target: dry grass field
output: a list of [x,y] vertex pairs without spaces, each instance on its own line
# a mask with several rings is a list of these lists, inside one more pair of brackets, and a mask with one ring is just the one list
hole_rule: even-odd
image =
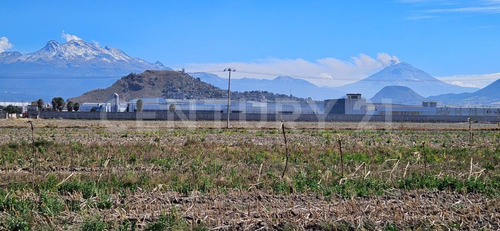
[[358,230],[461,230],[500,230],[500,132],[498,124],[472,124],[472,131],[467,123],[325,123],[285,122],[287,144],[285,145],[280,122],[231,122],[232,129],[224,129],[225,122],[115,121],[34,120],[34,142],[32,147],[32,131],[26,119],[0,121],[0,230]]

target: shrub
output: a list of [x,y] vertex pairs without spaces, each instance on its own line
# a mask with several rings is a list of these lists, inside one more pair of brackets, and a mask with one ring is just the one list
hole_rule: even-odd
[[113,204],[110,199],[108,195],[104,195],[97,203],[97,208],[102,209],[109,209],[111,208]]
[[[161,215],[157,221],[152,223],[148,224],[145,230],[147,231],[151,231],[172,230],[186,230],[188,229],[188,225],[186,221],[177,213],[175,207],[173,207],[171,213],[166,215]],[[201,228],[203,227],[198,227]]]
[[81,231],[104,231],[106,228],[106,224],[99,218],[93,218],[93,219],[85,221],[82,226],[81,229]]
[[31,225],[27,222],[25,218],[21,216],[9,216],[6,223],[6,227],[4,227],[8,230],[17,231],[27,231],[31,230]]
[[41,204],[39,209],[40,209],[42,213],[51,216],[55,216],[59,214],[63,209],[64,206],[62,202],[55,196],[48,195],[47,193],[43,192],[40,196]]
[[58,187],[58,191],[61,193],[68,193],[81,192],[83,197],[83,198],[87,199],[92,197],[96,195],[96,189],[97,191],[95,184],[92,182],[85,182],[79,181],[73,180],[75,181],[67,181],[62,184]]

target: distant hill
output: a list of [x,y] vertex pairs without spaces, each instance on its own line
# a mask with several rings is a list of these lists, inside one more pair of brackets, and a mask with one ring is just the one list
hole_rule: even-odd
[[416,68],[409,64],[402,62],[387,67],[380,71],[364,79],[357,82],[336,88],[335,89],[342,92],[355,93],[362,93],[364,97],[370,98],[383,88],[387,86],[405,86],[410,88],[419,94],[427,97],[428,96],[443,93],[455,93],[472,92],[478,90],[477,88],[470,88],[449,84],[441,81],[433,77],[427,73],[421,70]]
[[[98,89],[87,92],[80,96],[71,99],[72,101],[81,103],[86,102],[102,102],[114,93],[118,93],[123,102],[136,98],[145,97],[160,97],[172,99],[225,99],[227,96],[227,91],[204,82],[185,73],[174,71],[153,71],[149,70],[139,74],[130,74],[117,81],[110,87],[103,89]],[[236,92],[231,91],[231,98],[235,100],[245,99],[245,100],[268,101],[294,100],[298,101],[303,99],[281,94],[275,94],[264,91],[258,91]]]
[[472,93],[452,94],[445,94],[434,96],[429,97],[430,100],[434,100],[443,105],[462,106],[481,105],[496,106],[500,106],[500,78],[484,88]]
[[492,98],[494,98],[498,100],[500,100],[500,79],[497,80],[485,87],[473,93],[474,95]]
[[[306,80],[285,76],[280,76],[271,80],[265,79],[246,78],[238,79],[231,79],[231,89],[238,91],[253,91],[251,90],[266,91],[282,94],[291,94],[294,96],[302,98],[308,98],[310,97],[315,100],[321,100],[342,97],[346,93],[339,91],[337,91],[329,87],[320,87],[313,84]],[[192,77],[198,78],[202,81],[209,83],[222,89],[227,89],[228,81],[226,78],[222,78],[216,75],[208,73],[199,72],[197,73],[191,73]]]
[[391,103],[395,104],[414,105],[421,105],[422,101],[426,100],[426,98],[420,95],[411,89],[407,87],[403,86],[389,86],[385,87],[369,100],[373,103]]
[[56,96],[68,97],[75,94],[81,94],[89,90],[108,86],[120,77],[133,72],[139,73],[149,69],[162,70],[170,69],[159,62],[150,63],[142,59],[131,57],[119,49],[106,46],[104,47],[81,40],[73,40],[60,44],[53,40],[48,42],[41,50],[23,55],[17,51],[0,53],[0,101],[29,101],[41,98],[47,101]]

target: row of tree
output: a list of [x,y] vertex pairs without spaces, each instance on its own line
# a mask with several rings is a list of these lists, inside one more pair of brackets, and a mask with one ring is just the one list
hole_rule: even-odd
[[62,111],[65,105],[66,105],[66,107],[67,111],[71,112],[72,111],[78,111],[80,108],[80,104],[78,103],[73,103],[73,102],[68,100],[66,103],[62,97],[54,97],[52,100],[52,106],[54,110],[58,111]]
[[[62,111],[66,105],[66,107],[67,111],[71,112],[73,111],[77,112],[80,108],[80,104],[79,103],[75,103],[69,100],[65,102],[63,98],[61,97],[54,97],[51,102],[53,111]],[[22,113],[22,109],[23,108],[10,105],[6,107],[3,110],[10,114],[18,113]],[[45,102],[41,99],[36,100],[38,101],[34,101],[30,104],[34,106],[36,105],[39,111],[50,109],[45,107]],[[139,112],[143,111],[143,109],[144,103],[142,99],[138,99],[136,103],[136,108],[135,110]],[[175,104],[171,104],[169,107],[169,111],[173,112],[177,109]],[[127,110],[128,112],[128,108],[127,106]]]
[[9,114],[18,114],[22,113],[22,108],[20,107],[15,106],[11,105],[9,105],[2,109],[2,110]]
[[[71,112],[72,111],[79,111],[80,107],[80,103],[73,103],[73,102],[69,100],[66,103],[62,97],[54,97],[51,102],[52,104],[52,109],[55,111],[62,111],[65,105],[67,110],[67,111]],[[5,107],[0,106],[0,109],[8,114],[19,114],[23,113],[23,108],[17,106],[9,105]],[[37,106],[39,112],[40,111],[45,110],[50,108],[45,108],[45,102],[41,99],[36,100],[38,101],[34,101],[30,104],[33,106]]]
[[[53,111],[62,111],[66,105],[66,107],[67,111],[71,112],[72,111],[79,111],[80,107],[80,103],[72,103],[74,102],[68,100],[66,103],[62,97],[54,97],[51,102]],[[41,111],[45,109],[44,107],[45,103],[42,98],[37,100],[38,101],[34,101],[33,100],[32,105],[36,105],[39,111]]]

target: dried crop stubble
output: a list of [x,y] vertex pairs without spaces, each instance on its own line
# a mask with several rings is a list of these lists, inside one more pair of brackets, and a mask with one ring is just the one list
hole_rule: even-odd
[[[211,228],[232,229],[281,229],[285,227],[309,229],[347,226],[380,229],[393,225],[397,227],[498,229],[498,200],[488,196],[489,191],[481,187],[499,188],[493,184],[498,175],[498,133],[488,128],[475,130],[477,141],[469,147],[467,126],[443,131],[439,129],[428,130],[427,123],[421,129],[399,130],[353,130],[348,123],[346,129],[336,130],[339,124],[332,125],[329,129],[315,130],[310,124],[296,125],[287,134],[290,147],[290,166],[283,180],[278,179],[284,166],[282,138],[277,127],[224,130],[209,126],[196,129],[163,127],[160,121],[144,121],[145,129],[125,122],[127,129],[113,129],[114,122],[105,126],[88,121],[43,121],[35,121],[37,144],[41,175],[33,176],[26,161],[31,155],[25,124],[1,125],[0,146],[3,155],[0,175],[5,192],[36,202],[39,198],[37,190],[28,186],[37,181],[51,193],[53,189],[68,208],[50,221],[57,227],[68,221],[71,227],[80,227],[91,214],[101,214],[110,227],[117,227],[126,220],[137,220],[138,224],[145,226],[156,221],[162,213],[170,213],[174,206],[182,219],[191,224],[199,222]],[[345,177],[341,180],[336,140],[338,133],[342,135],[345,166]],[[110,209],[101,209],[95,204],[108,195],[112,203]],[[30,214],[32,225],[44,219],[42,214]],[[78,201],[81,211],[69,211],[70,201]],[[3,221],[18,211],[6,209],[0,217]],[[60,186],[49,188],[46,177],[53,177]],[[81,184],[92,185],[94,192],[88,192]],[[423,163],[428,164],[428,176],[422,171]],[[424,148],[420,145],[422,141],[428,142]],[[76,187],[75,191],[69,191],[69,186]]]

